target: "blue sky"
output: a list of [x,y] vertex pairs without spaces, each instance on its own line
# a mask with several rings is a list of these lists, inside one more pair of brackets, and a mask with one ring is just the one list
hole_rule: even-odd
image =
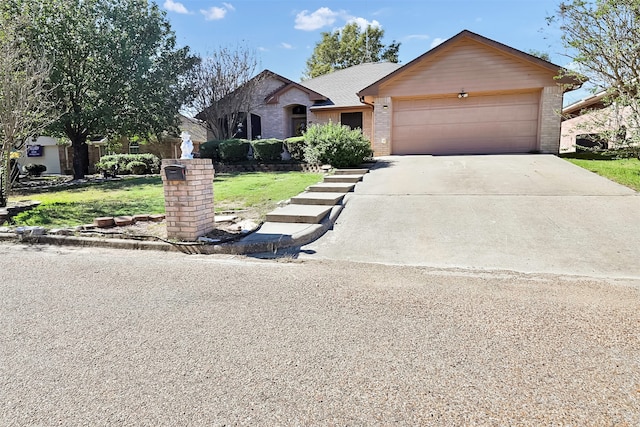
[[[556,28],[547,26],[545,18],[556,11],[560,0],[386,0],[295,1],[289,0],[155,0],[164,9],[180,44],[190,46],[194,52],[204,55],[220,46],[246,45],[256,51],[261,69],[268,69],[295,81],[299,81],[315,45],[321,38],[321,32],[339,29],[349,22],[378,25],[386,32],[383,41],[386,45],[394,40],[401,42],[399,53],[400,63],[407,63],[443,41],[466,29],[526,52],[532,49],[548,53],[554,63],[565,67],[569,62],[560,39],[560,31]],[[567,93],[564,102],[580,99],[584,94]]]

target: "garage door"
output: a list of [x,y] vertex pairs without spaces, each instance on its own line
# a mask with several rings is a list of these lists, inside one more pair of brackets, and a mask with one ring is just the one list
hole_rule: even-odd
[[394,100],[392,147],[393,154],[476,154],[528,152],[537,148],[537,137],[539,101],[539,92],[482,96],[470,96],[462,99],[452,98]]

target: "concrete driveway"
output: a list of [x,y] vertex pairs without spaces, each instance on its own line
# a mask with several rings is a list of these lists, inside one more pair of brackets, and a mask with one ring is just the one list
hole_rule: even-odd
[[542,272],[619,278],[640,278],[640,194],[551,155],[488,155],[484,156],[394,156],[382,158],[346,200],[346,206],[332,230],[320,239],[302,248],[301,257],[336,259],[366,262],[480,269],[501,269],[525,272]]

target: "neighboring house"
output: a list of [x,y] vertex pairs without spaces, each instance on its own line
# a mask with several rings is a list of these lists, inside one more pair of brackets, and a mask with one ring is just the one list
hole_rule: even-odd
[[[123,136],[120,141],[121,147],[117,152],[113,153],[108,152],[107,145],[108,142],[106,138],[98,140],[87,140],[89,157],[88,168],[88,174],[96,173],[95,164],[99,161],[102,156],[109,154],[144,154],[148,153],[153,154],[161,158],[179,158],[181,155],[180,145],[181,141],[180,137],[165,132],[161,137],[159,141],[140,143],[132,141]],[[187,117],[179,113],[180,124],[179,129],[180,132],[186,131],[190,134],[194,147],[194,152],[198,151],[200,144],[206,141],[206,129],[199,120]],[[60,160],[62,171],[66,174],[72,174],[73,162],[73,150],[71,145],[62,145],[60,152]]]
[[261,90],[256,95],[256,107],[249,116],[245,127],[247,131],[243,136],[249,138],[284,138],[300,134],[307,125],[332,121],[359,127],[370,140],[376,155],[403,154],[466,154],[539,152],[558,154],[560,139],[560,114],[564,92],[579,87],[579,82],[569,77],[558,78],[561,67],[466,30],[405,65],[387,63],[363,64],[297,83],[269,71]]
[[28,164],[32,163],[46,166],[45,174],[60,174],[61,170],[59,158],[59,147],[55,138],[44,136],[40,136],[36,138],[30,138],[22,151],[21,156],[18,160],[22,167]]
[[611,137],[611,131],[619,130],[621,139],[628,135],[626,130],[635,127],[631,118],[631,111],[629,107],[619,107],[615,104],[605,103],[606,92],[603,91],[568,106],[563,109],[562,119],[560,153],[573,152],[582,148],[591,148],[596,147],[608,149],[613,149],[612,143],[601,135],[606,131]]

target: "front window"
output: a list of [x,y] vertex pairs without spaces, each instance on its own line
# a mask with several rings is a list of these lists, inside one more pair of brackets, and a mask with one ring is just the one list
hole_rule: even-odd
[[129,154],[138,154],[140,153],[139,144],[138,142],[130,142],[129,145]]

